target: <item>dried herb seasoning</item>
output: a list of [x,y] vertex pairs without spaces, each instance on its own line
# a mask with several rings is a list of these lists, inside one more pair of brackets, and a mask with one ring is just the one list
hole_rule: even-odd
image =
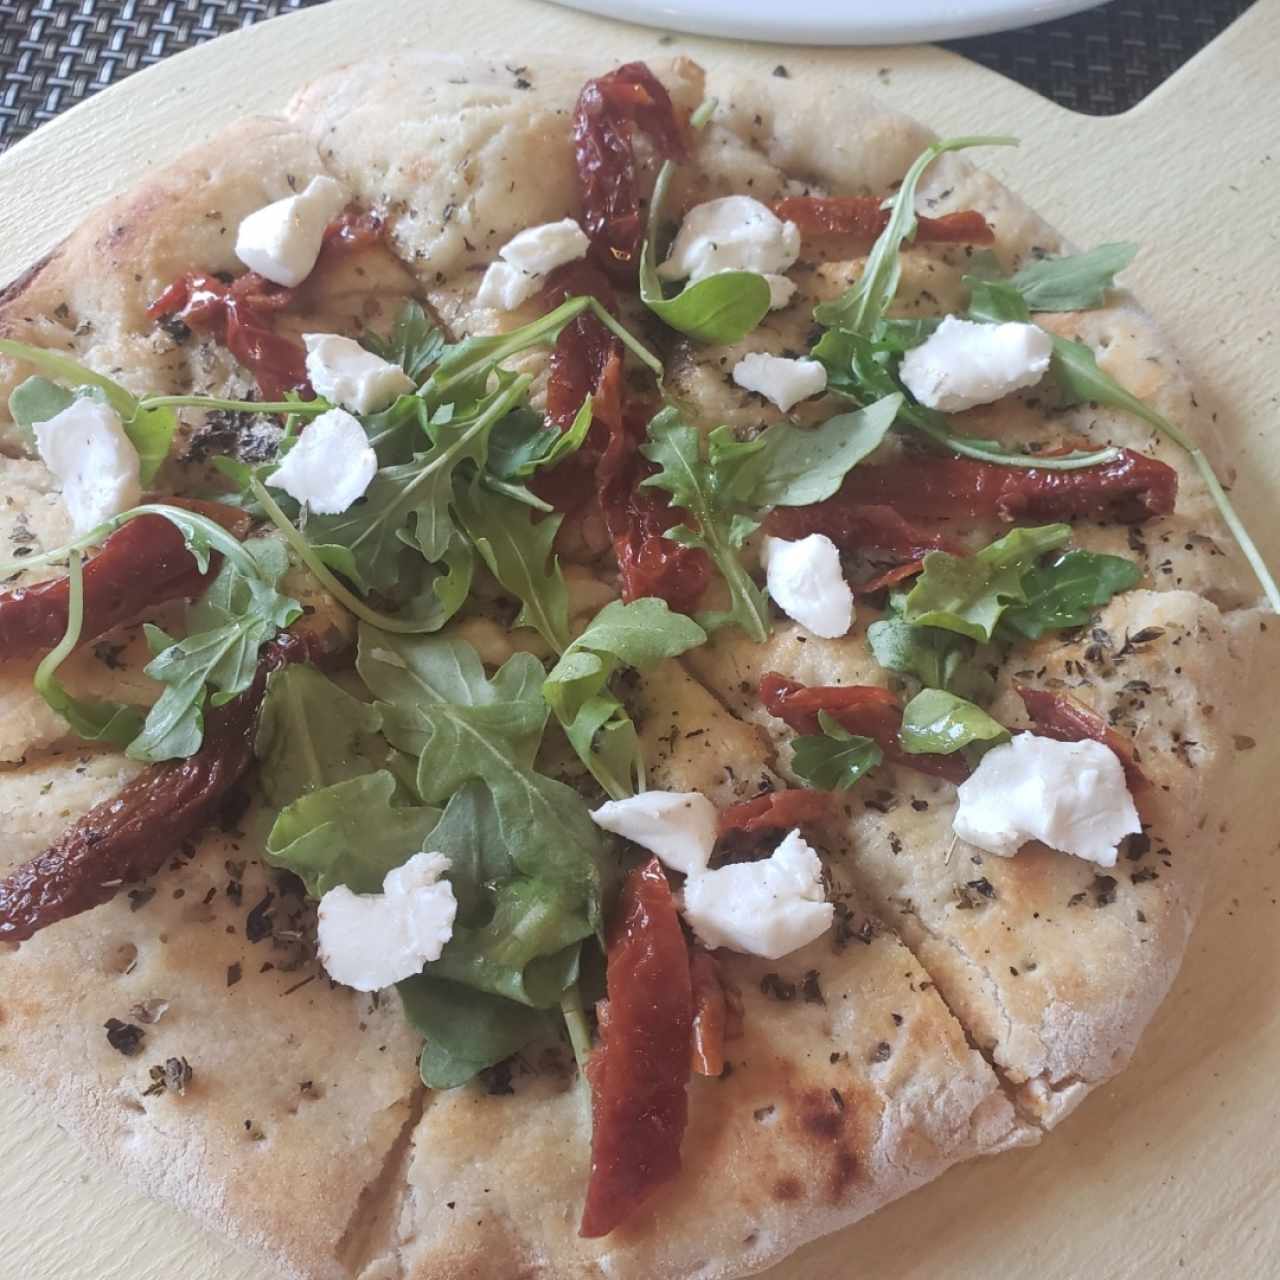
[[133,1057],[141,1052],[145,1035],[143,1028],[135,1024],[127,1023],[115,1018],[111,1018],[103,1025],[106,1031],[108,1043],[116,1050],[127,1057]]

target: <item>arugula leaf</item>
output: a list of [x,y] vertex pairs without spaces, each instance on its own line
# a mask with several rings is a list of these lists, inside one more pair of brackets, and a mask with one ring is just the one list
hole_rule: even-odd
[[464,530],[492,574],[504,588],[523,603],[512,626],[534,628],[558,654],[564,652],[569,642],[568,594],[558,560],[551,550],[562,518],[559,514],[534,519],[525,505],[466,481],[456,487],[455,506]]
[[1123,410],[1144,421],[1179,445],[1187,454],[1206,486],[1222,517],[1247,559],[1273,610],[1280,613],[1280,591],[1259,551],[1236,512],[1206,456],[1181,428],[1132,394],[1101,370],[1091,349],[1085,344],[1054,336],[1051,368],[1069,403],[1094,402]]
[[1047,257],[1028,264],[1012,277],[1011,283],[1032,312],[1062,312],[1097,308],[1104,304],[1106,292],[1115,287],[1115,275],[1130,264],[1139,247],[1128,241],[1101,245],[1085,253],[1060,257]]
[[962,281],[970,287],[970,304],[968,310],[968,318],[975,321],[994,324],[1009,323],[1031,323],[1031,313],[1020,293],[1010,281],[966,275]]
[[424,975],[411,978],[397,984],[406,1017],[412,1026],[424,1035],[426,1041],[420,1060],[420,1076],[430,1089],[450,1089],[464,1084],[481,1071],[511,1056],[539,1037],[553,1033],[553,1021],[547,1013],[453,983]]
[[21,430],[26,443],[32,450],[36,448],[34,424],[49,420],[68,407],[76,398],[75,393],[37,374],[26,379],[11,392],[8,403],[10,415]]
[[[168,455],[177,426],[177,418],[172,408],[165,405],[146,407],[120,384],[60,353],[8,339],[0,339],[0,355],[33,365],[44,373],[69,385],[83,395],[88,388],[100,391],[109,405],[120,417],[126,434],[140,455],[142,485],[149,485]],[[18,412],[26,406],[43,408],[52,402],[48,390],[42,390],[38,399],[31,393],[18,399]],[[20,419],[11,399],[10,406],[16,420],[29,429],[33,422]]]
[[923,686],[948,690],[974,701],[986,701],[992,695],[994,682],[988,672],[974,661],[975,643],[969,638],[941,628],[920,626],[906,621],[896,613],[870,624],[867,630],[867,639],[876,661],[883,667],[915,678]]
[[1023,578],[1022,587],[1027,603],[1007,609],[1000,623],[1001,629],[1008,628],[1030,639],[1037,639],[1047,631],[1080,626],[1088,622],[1092,610],[1105,604],[1115,595],[1136,587],[1142,575],[1138,565],[1125,558],[1076,549],[1063,552],[1044,564],[1032,568]]
[[827,327],[837,327],[869,339],[896,295],[901,275],[901,252],[904,244],[914,239],[918,223],[914,205],[917,187],[924,172],[935,159],[943,153],[981,145],[1018,145],[1014,138],[978,136],[939,140],[924,150],[908,170],[898,190],[889,200],[890,218],[869,254],[859,281],[836,300],[820,304],[814,310],[814,320]]
[[973,555],[959,558],[940,551],[929,552],[924,559],[924,569],[903,601],[902,617],[908,622],[945,629],[987,643],[1008,604],[1026,604],[1023,579],[1042,553],[1060,548],[1071,539],[1070,525],[1057,524],[1032,528],[1018,528]]
[[359,775],[301,795],[278,814],[268,836],[263,858],[271,865],[289,870],[303,879],[309,895],[318,898],[340,884],[358,893],[379,893],[385,875],[423,848],[424,840],[440,818],[439,808],[394,805],[398,785],[395,776],[385,769]]
[[541,695],[543,668],[531,654],[516,654],[489,680],[474,649],[457,637],[400,638],[361,626],[356,670],[379,702],[386,736],[396,748],[419,756],[418,788],[425,803],[440,802],[471,780],[485,781],[492,795],[502,836],[520,873],[574,892],[586,903],[593,929],[600,923],[600,838],[581,797],[567,786],[531,771],[548,711]]
[[202,599],[187,609],[188,637],[165,648],[145,667],[145,674],[167,686],[149,711],[142,731],[128,747],[129,758],[150,762],[186,757],[198,750],[203,736],[203,709],[207,685],[213,689],[212,706],[222,705],[249,687],[256,675],[259,648],[302,614],[299,604],[274,589],[287,567],[287,555],[278,541],[263,539],[245,545],[258,573],[248,577],[237,563],[226,562]]
[[593,932],[582,898],[564,886],[521,872],[504,840],[493,799],[484,784],[472,782],[453,794],[440,822],[427,838],[427,846],[450,857],[449,879],[459,906],[452,937],[438,960],[427,965],[423,972],[539,1008],[558,1005],[565,988],[577,980],[579,943]]
[[443,354],[446,345],[444,332],[429,320],[421,304],[414,300],[404,302],[386,338],[367,331],[359,339],[362,346],[381,358],[400,365],[407,375],[417,383],[421,383],[427,373]]
[[731,604],[727,612],[702,614],[696,620],[709,631],[725,625],[737,625],[753,639],[762,643],[768,636],[770,628],[766,596],[744,569],[738,551],[759,525],[759,521],[741,512],[724,492],[711,465],[701,459],[700,432],[682,419],[678,410],[671,406],[659,412],[648,424],[648,440],[640,452],[660,469],[641,483],[670,492],[672,505],[688,510],[697,528],[681,524],[664,535],[679,544],[706,549],[722,575],[730,592]]
[[730,427],[717,427],[709,436],[709,464],[720,488],[749,507],[800,506],[822,501],[834,495],[848,472],[880,446],[897,416],[904,397],[895,393],[857,411],[832,417],[816,428],[801,428],[779,421],[749,442],[736,442]]
[[465,461],[483,463],[488,432],[521,400],[532,378],[523,374],[476,405],[474,413],[438,427],[438,441],[411,462],[380,468],[363,497],[340,515],[309,517],[304,531],[315,555],[366,590],[389,587],[399,576],[399,552],[404,545],[415,545],[428,562],[444,558],[455,531],[450,511],[455,470]]
[[295,663],[270,674],[257,728],[254,749],[260,763],[259,784],[272,807],[282,809],[306,793],[371,772],[387,764],[392,751],[380,736],[382,716],[376,707],[356,699],[313,667]]
[[499,479],[512,480],[528,478],[540,470],[555,467],[566,457],[578,450],[584,442],[592,421],[592,400],[588,395],[568,429],[562,430],[531,411],[512,413],[496,425],[490,436],[487,461],[487,470]]
[[1009,731],[973,703],[943,689],[925,688],[904,707],[902,725],[899,736],[902,747],[908,754],[950,754],[976,743],[996,744],[1009,739]]
[[683,615],[671,611],[663,599],[643,598],[627,603],[614,601],[605,606],[566,651],[543,683],[543,695],[560,721],[573,748],[612,799],[622,799],[645,788],[644,763],[635,728],[620,702],[608,689],[609,680],[621,666],[647,670],[707,641],[705,630]]
[[83,578],[79,550],[70,552],[68,572],[69,576],[68,621],[62,640],[39,662],[33,680],[33,687],[55,713],[65,719],[76,734],[87,741],[104,741],[119,747],[127,745],[138,733],[142,724],[142,714],[134,708],[115,702],[79,699],[70,694],[56,677],[57,670],[78,644],[83,625]]
[[851,789],[861,777],[883,761],[883,752],[872,739],[850,733],[825,711],[819,711],[819,723],[823,733],[816,735],[802,735],[793,739],[792,772],[803,781],[816,788],[828,791],[846,791]]

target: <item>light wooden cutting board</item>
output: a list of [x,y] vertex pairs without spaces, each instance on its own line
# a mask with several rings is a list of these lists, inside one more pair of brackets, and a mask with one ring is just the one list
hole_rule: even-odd
[[[71,110],[0,159],[0,280],[9,279],[72,228],[86,209],[246,111],[276,109],[300,84],[336,64],[410,43],[446,50],[528,55],[541,50],[588,49],[599,63],[687,51],[709,66],[768,73],[781,61],[796,76],[840,77],[865,85],[945,133],[1017,133],[1022,149],[983,155],[995,171],[1080,244],[1132,238],[1144,247],[1126,279],[1167,329],[1218,415],[1219,439],[1203,442],[1226,475],[1236,474],[1235,499],[1272,565],[1280,567],[1280,161],[1280,1],[1265,0],[1136,109],[1109,120],[1075,116],[974,64],[933,48],[811,51],[660,35],[526,0],[338,0],[180,55]],[[1239,756],[1232,828],[1223,837],[1204,915],[1179,978],[1129,1069],[1038,1147],[964,1166],[853,1228],[809,1247],[770,1274],[770,1280],[1108,1280],[1121,1277],[1261,1280],[1280,1275],[1280,1171],[1277,1078],[1280,1074],[1280,829],[1276,801],[1280,651],[1259,674],[1253,735],[1262,746]],[[39,1106],[19,1094],[0,1090],[0,1280],[274,1280],[258,1260],[131,1190],[117,1172],[93,1165]]]

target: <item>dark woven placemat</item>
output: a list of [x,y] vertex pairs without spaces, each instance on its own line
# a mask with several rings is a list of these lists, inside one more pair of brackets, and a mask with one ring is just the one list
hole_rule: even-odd
[[[196,43],[276,15],[325,2],[313,0],[0,0],[0,150],[73,104],[134,72]],[[1046,95],[1066,107],[1093,115],[1122,112],[1142,98],[1257,0],[1113,0],[1099,9],[1016,32],[951,42],[951,48]]]

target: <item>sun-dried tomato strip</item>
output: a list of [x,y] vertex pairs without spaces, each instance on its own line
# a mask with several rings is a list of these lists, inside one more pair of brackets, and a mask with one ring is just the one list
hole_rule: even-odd
[[725,990],[715,957],[700,946],[692,945],[689,950],[689,962],[693,1002],[692,1049],[692,1069],[696,1074],[717,1078],[723,1073],[725,1064],[725,1045],[729,1013]]
[[[106,539],[100,551],[86,563],[83,573],[84,604],[81,643],[87,642],[136,616],[142,610],[171,600],[194,596],[207,586],[218,566],[211,562],[208,574],[202,575],[184,544],[181,532],[163,516],[145,515],[133,519]],[[11,659],[30,657],[47,651],[58,643],[67,628],[70,598],[69,578],[61,577],[29,586],[0,591],[0,657]],[[239,537],[246,535],[251,521],[245,513],[216,503],[169,499],[170,504],[196,510],[212,518]]]
[[1129,788],[1136,793],[1144,790],[1151,784],[1139,764],[1135,744],[1111,727],[1101,714],[1065,693],[1014,685],[1033,723],[1035,733],[1065,741],[1095,740],[1108,748],[1121,760]]
[[592,1164],[580,1234],[590,1239],[607,1235],[639,1207],[659,1186],[676,1176],[681,1166],[680,1148],[687,1121],[687,1089],[692,1067],[693,999],[688,950],[666,875],[656,858],[632,870],[624,882],[609,933],[607,972],[608,1005],[600,1042],[586,1067],[593,1098]]
[[112,797],[91,809],[50,847],[0,881],[0,942],[21,942],[50,925],[111,900],[126,882],[143,880],[160,870],[181,843],[213,819],[231,787],[243,776],[253,759],[253,739],[268,674],[279,666],[311,656],[306,643],[290,635],[280,635],[263,650],[252,686],[224,705],[207,710],[202,749],[187,759],[150,766]]
[[[845,235],[870,246],[887,225],[891,213],[878,197],[826,197],[800,196],[784,198],[774,203],[773,208],[778,217],[795,223],[803,235]],[[986,245],[994,242],[993,230],[980,212],[966,209],[936,218],[918,217],[914,243],[944,242]]]
[[854,595],[871,595],[897,584],[921,572],[924,568],[922,559],[910,561],[887,570],[867,581],[860,584],[853,584]]
[[575,106],[572,128],[583,224],[600,264],[617,280],[633,280],[638,269],[644,225],[632,133],[637,127],[647,135],[663,159],[683,160],[687,151],[684,130],[667,91],[644,63],[631,62],[585,84]]
[[301,344],[274,333],[268,316],[288,304],[294,291],[275,285],[253,272],[238,277],[229,285],[210,275],[191,272],[174,281],[148,308],[148,316],[153,319],[175,316],[194,330],[211,334],[232,353],[238,362],[253,373],[265,400],[277,401],[288,391],[312,394],[305,367],[305,352]]
[[876,550],[918,559],[928,551],[938,549],[961,552],[963,546],[933,525],[927,527],[906,518],[892,507],[883,503],[858,501],[853,495],[838,494],[822,502],[804,506],[775,508],[766,519],[766,531],[773,536],[795,540],[814,533],[826,534],[842,551]]
[[782,719],[799,734],[817,734],[821,732],[819,712],[825,711],[848,732],[875,740],[889,762],[958,783],[968,777],[969,767],[959,754],[912,754],[903,750],[899,738],[902,721],[902,710],[897,698],[887,690],[876,686],[805,686],[773,671],[762,676],[759,689],[761,700],[770,713]]
[[[958,457],[915,456],[887,464],[856,467],[849,473],[836,496],[817,506],[831,510],[825,519],[838,524],[838,511],[848,511],[851,522],[870,507],[887,507],[907,521],[995,517],[1005,520],[1061,520],[1087,518],[1139,522],[1172,512],[1177,490],[1177,476],[1171,466],[1125,449],[1115,462],[1069,470],[1010,467]],[[800,514],[814,508],[795,508]]]
[[804,788],[767,792],[751,800],[730,806],[719,813],[718,834],[721,838],[735,832],[752,834],[763,831],[790,829],[830,817],[833,798],[826,792]]

